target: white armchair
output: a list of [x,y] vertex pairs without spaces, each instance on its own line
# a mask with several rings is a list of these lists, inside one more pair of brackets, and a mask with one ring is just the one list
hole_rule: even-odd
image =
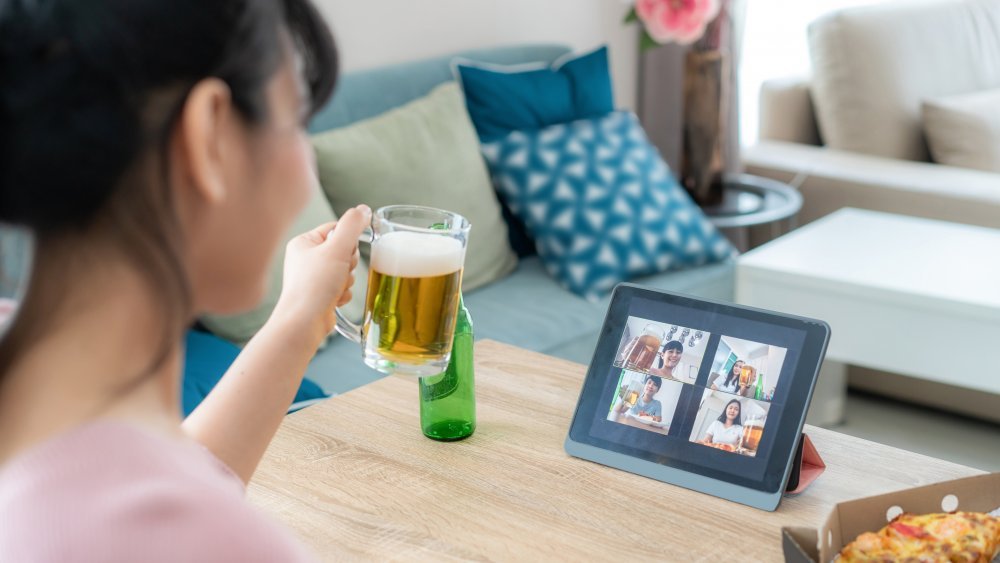
[[806,223],[848,206],[1000,228],[1000,173],[930,163],[921,123],[920,103],[930,98],[1000,87],[1000,3],[993,0],[941,0],[916,2],[906,1],[840,11],[815,21],[809,28],[812,79],[784,79],[765,82],[760,97],[760,142],[743,150],[746,171],[798,185],[804,200],[799,222]]

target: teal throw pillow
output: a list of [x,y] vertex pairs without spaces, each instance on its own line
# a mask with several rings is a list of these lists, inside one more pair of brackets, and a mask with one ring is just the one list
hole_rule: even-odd
[[501,197],[515,215],[522,219],[536,243],[539,254],[548,272],[569,290],[591,299],[600,297],[622,281],[639,276],[720,261],[737,253],[727,239],[716,229],[674,179],[656,149],[651,146],[636,116],[627,112],[615,112],[605,116],[556,125],[534,132],[514,131],[498,141],[483,144],[482,149]]
[[469,114],[482,142],[497,140],[514,130],[531,131],[555,124],[604,115],[614,110],[614,106],[607,48],[602,47],[594,51],[571,58],[558,60],[550,67],[543,65],[518,65],[506,67],[458,59],[454,63],[457,77],[462,85]]
[[[190,329],[186,335],[182,387],[182,410],[185,417],[195,410],[221,379],[240,353],[240,349],[234,345],[211,334]],[[303,379],[289,412],[328,396],[316,383],[308,379]]]

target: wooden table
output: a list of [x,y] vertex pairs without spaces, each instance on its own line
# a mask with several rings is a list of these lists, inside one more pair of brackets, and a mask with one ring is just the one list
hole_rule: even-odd
[[[287,525],[324,560],[361,559],[390,560],[596,560],[781,561],[781,525],[820,526],[835,502],[980,473],[978,470],[813,427],[806,428],[829,467],[801,496],[785,499],[776,513],[761,511],[568,456],[562,448],[585,372],[584,366],[491,341],[476,344],[478,427],[472,438],[456,443],[440,443],[424,438],[419,430],[417,388],[414,382],[388,377],[288,416],[261,463],[247,493],[252,503]],[[738,538],[720,539],[719,526],[739,528]]]

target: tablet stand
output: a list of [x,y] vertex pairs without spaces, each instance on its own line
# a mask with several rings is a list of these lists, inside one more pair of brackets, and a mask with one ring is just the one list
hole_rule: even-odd
[[802,492],[824,471],[826,466],[807,434],[803,433],[799,442],[785,494],[794,495]]

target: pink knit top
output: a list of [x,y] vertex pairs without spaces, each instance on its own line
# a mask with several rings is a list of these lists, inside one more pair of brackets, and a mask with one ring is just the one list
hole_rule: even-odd
[[206,449],[194,443],[171,439],[121,422],[99,421],[72,430],[22,453],[0,468],[0,562],[131,561],[155,562],[276,561],[304,561],[312,559],[288,532],[270,522],[245,502],[242,481]]

